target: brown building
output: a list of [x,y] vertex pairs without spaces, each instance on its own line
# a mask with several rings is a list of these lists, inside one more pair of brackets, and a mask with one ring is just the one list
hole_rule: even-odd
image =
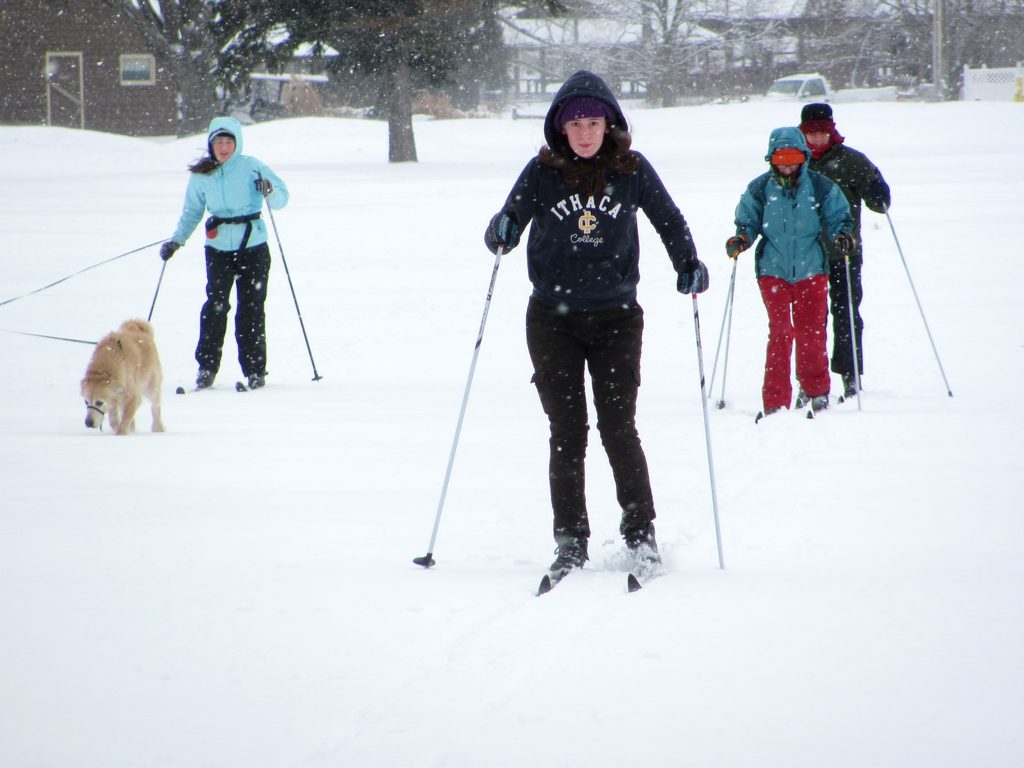
[[0,124],[60,126],[134,135],[174,135],[176,127],[176,94],[172,78],[143,35],[115,10],[99,0],[0,0],[0,37],[4,54],[0,58]]

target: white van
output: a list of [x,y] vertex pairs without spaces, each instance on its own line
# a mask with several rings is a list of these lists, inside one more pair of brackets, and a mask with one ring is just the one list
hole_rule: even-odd
[[774,81],[766,93],[766,98],[782,100],[813,101],[819,101],[828,102],[832,100],[832,93],[828,82],[822,75],[815,73],[795,74],[780,78]]

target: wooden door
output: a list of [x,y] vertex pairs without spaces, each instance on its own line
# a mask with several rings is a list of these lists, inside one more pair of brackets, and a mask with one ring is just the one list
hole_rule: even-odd
[[46,52],[46,88],[47,124],[51,126],[77,128],[84,128],[84,82],[81,52]]

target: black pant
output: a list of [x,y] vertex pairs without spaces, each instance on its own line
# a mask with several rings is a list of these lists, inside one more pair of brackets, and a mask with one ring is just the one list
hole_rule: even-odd
[[644,313],[639,306],[596,312],[563,312],[532,297],[528,306],[526,324],[528,348],[534,368],[533,380],[550,423],[550,450],[549,473],[555,535],[590,536],[585,497],[584,459],[587,445],[588,423],[584,373],[585,366],[589,368],[597,417],[597,427],[613,473],[618,503],[622,511],[620,530],[623,534],[643,528],[656,517],[647,464],[635,424],[636,403],[640,381],[640,362]]
[[[831,371],[853,380],[855,374],[853,351],[851,343],[849,294],[847,289],[846,266],[844,261],[832,261],[830,265],[830,306],[833,323],[833,349],[831,359]],[[859,309],[862,298],[861,273],[861,261],[851,258],[850,264],[856,345],[857,351],[857,370],[864,374],[862,341],[863,323]]]
[[255,374],[266,375],[266,341],[264,308],[271,259],[268,247],[266,243],[239,251],[228,252],[206,247],[207,299],[202,308],[200,319],[200,334],[195,356],[200,368],[215,373],[219,370],[230,305],[229,299],[232,286],[236,288],[237,307],[235,315],[235,337],[238,349],[238,359],[244,376]]

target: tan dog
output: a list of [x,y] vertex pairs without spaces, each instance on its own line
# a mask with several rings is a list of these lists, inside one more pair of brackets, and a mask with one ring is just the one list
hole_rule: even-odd
[[144,396],[150,401],[152,416],[152,432],[163,432],[164,428],[161,418],[161,400],[162,370],[155,344],[152,326],[144,320],[129,320],[98,342],[81,383],[81,392],[87,408],[85,424],[89,428],[102,427],[105,415],[117,435],[126,435],[135,430],[134,418]]

